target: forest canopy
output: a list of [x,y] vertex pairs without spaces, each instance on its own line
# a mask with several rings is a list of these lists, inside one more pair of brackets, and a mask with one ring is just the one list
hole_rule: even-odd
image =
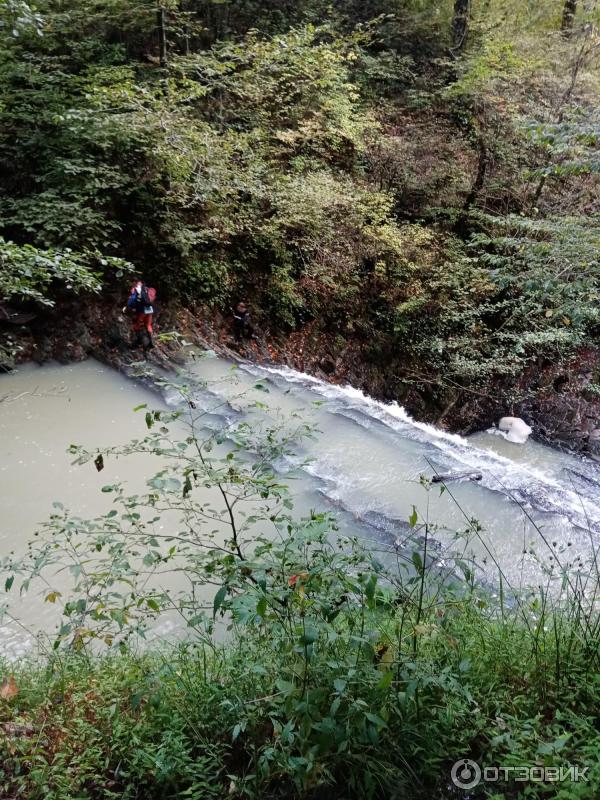
[[[404,370],[441,375],[462,386],[520,373],[532,360],[567,360],[579,347],[597,342],[599,328],[598,62],[600,51],[598,3],[564,0],[525,3],[490,0],[373,0],[369,2],[168,1],[130,4],[121,0],[42,0],[34,6],[15,0],[0,3],[0,256],[14,277],[16,247],[63,254],[78,264],[73,289],[114,282],[116,271],[143,269],[165,298],[225,310],[240,296],[248,297],[271,330],[286,332],[314,322],[320,329],[362,342],[369,359],[389,365],[401,351]],[[42,256],[30,276],[22,256],[16,268],[24,298],[37,299],[36,279]],[[45,299],[66,285],[49,265]]]

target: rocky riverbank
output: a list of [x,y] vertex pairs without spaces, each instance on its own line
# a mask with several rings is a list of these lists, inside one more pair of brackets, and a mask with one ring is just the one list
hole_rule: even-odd
[[[158,348],[146,356],[163,367],[185,362],[185,343],[212,349],[225,357],[244,358],[262,363],[284,364],[335,383],[348,383],[382,400],[396,400],[417,418],[464,435],[489,426],[505,414],[521,416],[533,427],[535,438],[600,460],[600,394],[596,389],[600,372],[600,355],[593,349],[582,349],[565,368],[551,363],[533,364],[515,384],[507,385],[499,380],[494,394],[454,385],[442,375],[421,375],[403,362],[401,353],[392,354],[385,364],[370,359],[364,343],[321,330],[315,322],[286,334],[257,329],[255,338],[239,342],[235,340],[230,319],[206,306],[190,310],[174,304],[162,307],[157,320]],[[101,300],[81,304],[65,303],[44,311],[23,325],[10,325],[10,333],[19,345],[18,360],[73,362],[92,356],[120,370],[126,370],[143,356],[143,351],[130,347],[130,321],[120,312],[121,298],[108,292]]]

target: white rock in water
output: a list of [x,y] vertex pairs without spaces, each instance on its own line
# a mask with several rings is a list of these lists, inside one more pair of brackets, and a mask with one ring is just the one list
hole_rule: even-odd
[[503,432],[507,440],[514,443],[524,444],[532,432],[532,428],[528,425],[520,418],[507,416],[500,419],[498,426],[499,430]]

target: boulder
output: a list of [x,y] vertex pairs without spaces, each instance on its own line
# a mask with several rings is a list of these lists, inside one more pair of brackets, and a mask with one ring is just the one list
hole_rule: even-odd
[[505,434],[505,438],[509,441],[515,443],[524,444],[527,440],[532,432],[532,428],[522,419],[518,417],[513,417],[507,416],[501,418],[498,424],[498,429]]

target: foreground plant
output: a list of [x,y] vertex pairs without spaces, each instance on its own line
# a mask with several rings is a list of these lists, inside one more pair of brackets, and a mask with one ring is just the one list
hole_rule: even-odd
[[[182,406],[174,411],[154,411],[141,407],[148,433],[123,447],[91,452],[72,447],[78,462],[109,474],[115,458],[142,454],[160,465],[142,493],[129,496],[118,483],[103,487],[115,506],[102,517],[84,521],[59,508],[23,560],[4,562],[7,586],[31,592],[42,585],[46,601],[61,608],[63,619],[44,664],[11,667],[10,696],[0,697],[0,724],[4,726],[0,783],[8,796],[67,798],[150,797],[456,797],[448,787],[451,764],[468,756],[485,765],[588,766],[587,782],[559,787],[559,797],[594,798],[600,779],[592,754],[600,742],[592,709],[598,700],[593,632],[598,623],[589,606],[552,604],[547,597],[504,597],[496,605],[464,562],[443,570],[432,556],[431,528],[413,512],[408,526],[420,534],[382,556],[339,534],[333,516],[314,512],[296,519],[291,496],[273,468],[311,429],[301,418],[268,427],[259,402],[249,420],[210,430],[212,405],[199,409],[198,393],[181,388]],[[162,624],[175,621],[183,644],[158,645]],[[52,583],[63,570],[70,570],[74,584],[62,594]],[[548,798],[547,786],[529,784],[527,797]],[[520,783],[501,785],[505,797],[521,797]],[[141,655],[136,655],[136,642],[151,635],[154,643]],[[481,785],[477,796],[491,796],[490,786]]]

